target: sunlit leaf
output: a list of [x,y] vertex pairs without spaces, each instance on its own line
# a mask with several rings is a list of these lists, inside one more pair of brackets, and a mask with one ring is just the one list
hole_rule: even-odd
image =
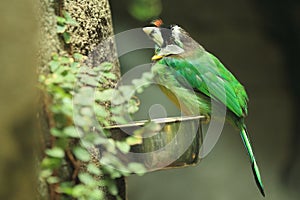
[[128,164],[128,166],[129,170],[130,170],[134,173],[141,175],[144,175],[142,174],[146,173],[146,168],[140,163],[136,163],[132,162]]
[[115,93],[115,90],[113,89],[105,89],[107,90],[100,91],[96,91],[95,94],[95,100],[102,102],[109,101],[110,101]]
[[40,175],[39,173],[40,178],[47,178],[51,176],[53,172],[51,169],[43,169],[40,173]]
[[78,147],[73,148],[73,152],[76,158],[84,162],[88,162],[90,159],[90,154],[87,150],[77,146]]
[[85,185],[81,184],[79,184],[75,186],[74,187],[72,190],[72,196],[77,197],[81,197],[85,194],[87,190]]
[[130,149],[130,144],[129,146],[126,142],[116,141],[116,145],[118,149],[124,153],[128,153]]
[[62,33],[65,43],[68,44],[71,42],[71,35],[67,32],[63,32],[63,35]]
[[[113,64],[108,62],[103,62],[98,68],[99,70],[104,71],[109,71],[113,68]],[[97,70],[96,68],[95,70]]]
[[89,76],[90,75],[86,75],[82,76],[82,77],[80,81],[85,84],[87,85],[94,86],[96,87],[99,84],[97,80],[97,77]]
[[94,106],[94,111],[96,115],[100,117],[105,118],[109,116],[109,112],[104,108],[106,107],[96,104]]
[[96,181],[90,174],[86,173],[79,173],[78,176],[79,179],[83,184],[88,185],[97,185],[97,182]]
[[63,158],[65,154],[63,149],[59,147],[54,147],[51,149],[46,149],[45,152],[47,155],[55,158]]
[[73,26],[78,26],[79,25],[77,21],[76,23],[76,19],[75,21],[68,12],[64,11],[63,14],[66,20],[65,23]]
[[54,184],[59,182],[61,180],[59,178],[54,176],[51,176],[47,178],[47,182],[50,184]]
[[133,145],[142,144],[143,140],[141,137],[134,136],[130,136],[132,137],[128,137],[126,140],[126,143],[131,146]]
[[89,165],[88,163],[87,170],[87,171],[91,173],[92,174],[97,175],[101,175],[101,170],[98,168],[100,167],[98,167],[94,164],[90,163]]
[[47,157],[43,159],[41,163],[41,166],[46,169],[46,168],[49,169],[53,169],[58,168],[61,164],[61,159],[57,158],[49,157]]
[[57,61],[52,60],[52,61],[49,62],[51,72],[55,72],[58,68],[60,65],[61,64]]
[[51,128],[50,132],[51,134],[52,135],[56,137],[65,137],[64,133],[62,133],[64,132],[56,128]]
[[117,89],[121,92],[123,98],[127,101],[131,98],[134,93],[134,87],[130,85],[123,85],[125,86],[121,86]]
[[82,137],[82,133],[77,130],[74,126],[69,126],[65,128],[64,127],[63,133],[64,131],[64,134],[70,137],[74,138],[78,138]]
[[56,33],[57,31],[57,33],[61,33],[65,32],[67,27],[64,25],[57,25]]
[[63,25],[65,24],[66,20],[65,18],[58,16],[56,18],[58,24]]

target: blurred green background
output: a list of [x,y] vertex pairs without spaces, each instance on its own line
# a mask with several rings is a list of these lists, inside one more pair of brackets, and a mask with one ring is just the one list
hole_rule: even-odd
[[[300,50],[300,2],[295,0],[282,1],[274,0],[233,0],[229,2],[220,0],[202,1],[185,0],[161,1],[132,0],[128,1],[111,0],[113,19],[116,33],[146,25],[152,17],[161,17],[168,24],[179,24],[189,32],[192,37],[205,47],[209,51],[215,54],[238,78],[245,86],[250,96],[249,109],[249,115],[247,122],[257,159],[260,167],[266,190],[266,199],[278,200],[287,199],[291,200],[300,198],[300,161],[299,157],[300,131],[298,118],[300,97],[299,71],[298,57]],[[250,200],[255,199],[262,199],[256,187],[246,153],[238,133],[231,126],[226,126],[217,144],[213,150],[198,166],[180,169],[161,171],[147,174],[143,177],[133,176],[128,178],[129,200],[149,200],[156,199],[173,200],[186,199],[190,200],[203,199],[215,199],[219,200],[234,199]],[[170,116],[178,113],[166,98],[154,87],[145,92],[146,97],[142,97],[142,111],[138,114],[137,118],[147,117],[148,110],[151,104],[160,103],[165,106]],[[120,58],[123,73],[140,64],[149,63],[152,53],[152,49],[142,51],[136,51]]]

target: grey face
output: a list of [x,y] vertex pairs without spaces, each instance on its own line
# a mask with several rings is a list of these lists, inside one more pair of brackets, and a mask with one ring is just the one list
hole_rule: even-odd
[[185,51],[177,44],[179,43],[174,41],[179,38],[179,31],[181,31],[174,26],[169,27],[171,28],[151,27],[147,27],[143,28],[143,30],[150,38],[152,40],[157,44],[159,50],[156,51],[156,54],[160,56],[164,56],[178,54],[182,53]]
[[156,27],[144,27],[143,30],[150,38],[152,40],[160,47],[162,47],[164,43],[164,40],[162,34],[160,30],[160,28]]

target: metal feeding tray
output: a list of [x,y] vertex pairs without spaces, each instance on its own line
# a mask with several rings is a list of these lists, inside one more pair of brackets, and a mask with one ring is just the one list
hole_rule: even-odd
[[[125,155],[130,162],[140,162],[145,166],[147,170],[151,171],[163,169],[183,167],[196,164],[200,161],[199,152],[203,139],[201,121],[206,118],[203,116],[185,116],[181,117],[175,117],[152,119],[151,121],[159,125],[155,134],[142,136],[142,143],[131,146],[129,154]],[[125,139],[135,131],[143,127],[146,127],[150,120],[144,120],[140,121],[136,121],[128,124],[109,126],[113,138],[118,140]]]

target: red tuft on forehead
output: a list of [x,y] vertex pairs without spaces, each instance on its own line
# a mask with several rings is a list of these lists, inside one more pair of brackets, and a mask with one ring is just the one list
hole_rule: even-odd
[[163,21],[161,19],[157,19],[153,21],[152,24],[153,24],[157,27],[161,27],[159,26],[163,25]]

